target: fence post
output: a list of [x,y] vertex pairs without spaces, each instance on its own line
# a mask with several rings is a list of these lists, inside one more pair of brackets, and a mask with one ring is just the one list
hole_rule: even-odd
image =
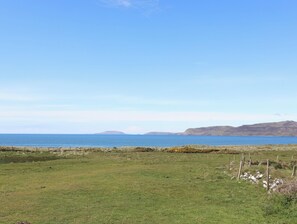
[[243,162],[244,165],[245,161],[245,156],[243,152],[242,157],[242,159],[241,159]]
[[269,159],[267,159],[267,171],[266,169],[267,177],[267,188],[266,188],[268,192],[270,187],[269,184]]
[[238,173],[237,180],[241,179],[240,178],[241,173],[243,164],[243,161],[240,161],[240,163]]

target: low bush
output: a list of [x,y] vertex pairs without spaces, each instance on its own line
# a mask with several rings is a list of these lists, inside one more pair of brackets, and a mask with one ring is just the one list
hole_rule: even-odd
[[203,148],[201,149],[188,146],[182,146],[180,147],[173,147],[168,149],[167,152],[176,153],[210,153],[217,152],[221,151],[219,149],[207,148]]
[[287,217],[291,219],[293,218],[297,218],[297,181],[295,180],[282,184],[284,185],[280,185],[272,195],[270,195],[263,208],[264,214],[267,216],[273,216],[279,214],[285,217]]
[[295,181],[292,181],[285,183],[276,189],[276,193],[283,195],[289,201],[297,201],[297,180],[293,180]]

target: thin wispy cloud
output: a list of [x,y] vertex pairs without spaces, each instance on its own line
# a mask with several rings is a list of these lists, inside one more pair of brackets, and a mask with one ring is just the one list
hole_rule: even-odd
[[[129,121],[142,121],[149,122],[153,121],[178,122],[190,122],[219,121],[223,121],[227,123],[237,121],[253,122],[264,121],[271,121],[278,120],[279,116],[272,114],[256,114],[234,113],[203,112],[192,112],[190,111],[178,112],[137,111],[108,111],[86,110],[75,110],[70,111],[66,110],[40,110],[6,111],[1,110],[0,113],[0,119],[17,119],[32,120],[30,119],[39,120],[37,119],[43,120],[77,122],[104,122],[108,121],[112,122]],[[282,117],[287,120],[297,119],[297,114],[291,114]]]
[[286,77],[272,76],[265,75],[261,76],[257,74],[251,74],[239,75],[241,74],[233,75],[224,75],[224,76],[216,74],[211,74],[213,75],[201,75],[192,79],[186,82],[192,83],[203,84],[203,85],[208,84],[230,85],[239,84],[237,85],[244,84],[244,85],[251,84],[278,84],[281,82],[288,82],[288,80]]
[[15,93],[10,92],[10,93],[5,92],[3,93],[0,92],[0,102],[8,102],[6,101],[13,102],[25,102],[34,101],[38,100],[38,97],[31,95],[27,94]]
[[101,0],[102,3],[109,6],[123,7],[127,7],[127,8],[132,6],[132,4],[131,0]]
[[[91,101],[92,100],[107,101],[111,101],[116,102],[121,104],[132,105],[137,105],[158,106],[169,106],[188,105],[193,105],[199,103],[203,103],[196,100],[196,101],[181,99],[175,99],[169,98],[171,99],[161,98],[148,98],[139,96],[125,95],[120,95],[115,94],[111,95],[100,95],[91,97]],[[85,100],[90,99],[90,97],[87,97],[83,99]]]
[[[275,114],[267,114],[231,113],[207,112],[200,112],[186,111],[178,112],[166,111],[162,112],[154,111],[125,111],[111,110],[107,111],[97,110],[40,110],[33,109],[21,110],[3,109],[0,112],[0,122],[2,125],[0,128],[0,133],[16,132],[19,133],[68,133],[89,133],[103,131],[106,129],[113,129],[122,130],[128,133],[143,133],[154,130],[163,131],[174,131],[178,132],[190,127],[197,127],[215,125],[229,125],[238,126],[244,124],[249,124],[265,122],[270,122],[284,120],[297,120],[297,114],[288,114],[280,116]],[[162,124],[156,130],[157,124]]]
[[135,9],[143,11],[146,14],[150,14],[150,13],[158,11],[160,8],[160,4],[159,0],[100,0],[101,3],[106,6],[110,7],[114,7],[131,9]]

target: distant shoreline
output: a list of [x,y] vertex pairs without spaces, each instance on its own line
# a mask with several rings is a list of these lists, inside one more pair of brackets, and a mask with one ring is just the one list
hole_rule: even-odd
[[[56,148],[28,147],[6,147],[0,146],[0,164],[4,162],[5,163],[6,156],[16,155],[18,157],[14,162],[22,161],[22,157],[27,154],[32,157],[31,160],[35,162],[34,157],[35,156],[42,158],[45,154],[51,156],[51,159],[66,158],[93,157],[97,153],[111,153],[115,154],[138,153],[163,153],[186,154],[210,154],[235,156],[237,154],[246,154],[262,152],[288,152],[290,151],[295,153],[297,149],[297,144],[293,145],[273,145],[251,146],[207,146],[199,145],[185,146],[163,147],[127,147],[99,148],[94,147],[90,148],[85,147],[63,148],[62,147]],[[36,161],[43,161],[39,160],[37,157]]]
[[128,149],[128,150],[139,149],[151,149],[157,151],[173,148],[191,147],[200,149],[203,148],[226,149],[246,150],[247,149],[267,149],[286,148],[290,148],[297,151],[297,143],[295,144],[276,144],[254,145],[215,145],[217,146],[209,145],[199,145],[195,144],[191,145],[180,145],[167,147],[143,146],[133,146],[111,147],[90,147],[86,146],[82,147],[52,147],[40,146],[36,147],[32,146],[12,146],[0,145],[0,151],[26,151],[26,150],[34,152],[35,151],[57,151],[61,150],[61,149],[66,151],[69,150],[69,151],[76,150],[78,151],[83,150],[109,150],[117,150],[121,151],[122,150],[124,151]]

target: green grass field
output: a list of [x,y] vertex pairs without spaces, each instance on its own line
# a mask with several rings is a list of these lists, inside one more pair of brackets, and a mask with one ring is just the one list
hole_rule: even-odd
[[[226,154],[150,152],[94,152],[84,156],[77,156],[59,157],[52,154],[35,152],[31,153],[0,152],[0,199],[1,203],[0,216],[0,223],[6,224],[26,221],[34,224],[81,223],[79,224],[100,223],[161,223],[293,223],[297,223],[297,215],[295,203],[285,206],[279,202],[274,202],[261,186],[242,181],[232,180],[227,170],[229,160],[234,158],[234,155]],[[289,158],[295,151],[282,152],[270,151],[256,152],[252,155],[261,158],[275,158],[276,154],[280,154],[280,158]],[[241,155],[235,155],[237,160]]]

